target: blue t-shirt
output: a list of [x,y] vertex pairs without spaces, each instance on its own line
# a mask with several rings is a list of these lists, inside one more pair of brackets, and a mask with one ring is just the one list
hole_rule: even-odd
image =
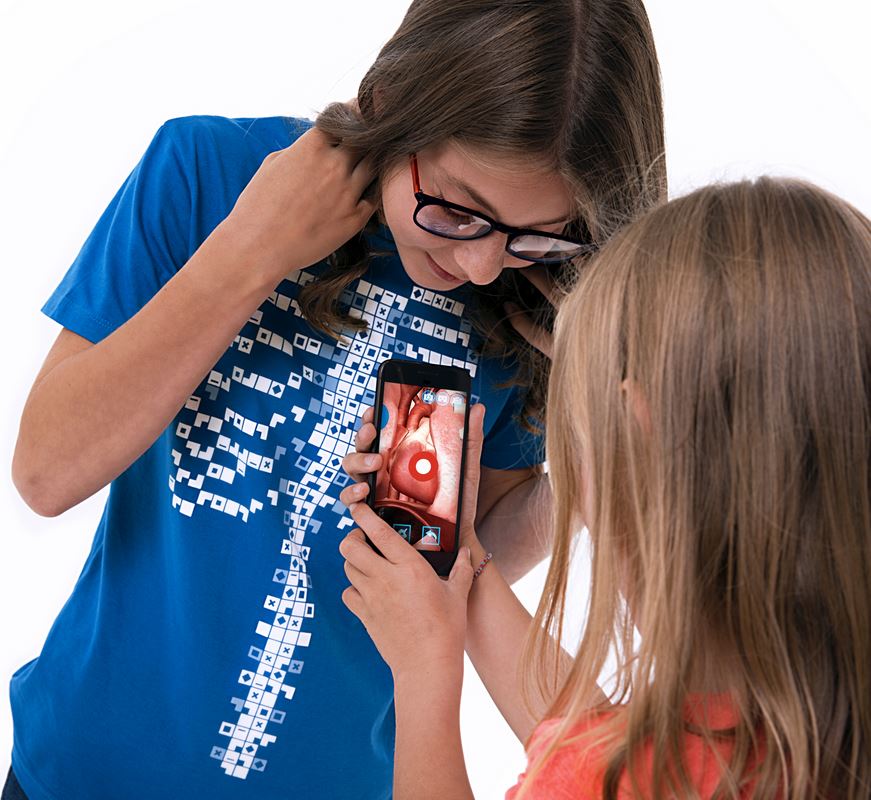
[[[443,294],[418,287],[406,276],[387,230],[370,242],[386,252],[340,298],[370,328],[341,344],[315,331],[300,314],[296,293],[326,267],[322,263],[291,275],[268,297],[154,444],[114,481],[87,561],[38,658],[17,670],[10,685],[14,725],[13,767],[29,800],[304,798],[388,798],[391,794],[394,727],[391,674],[359,621],[344,607],[340,596],[348,584],[337,545],[354,525],[337,497],[349,479],[340,467],[366,406],[373,404],[376,365],[390,356],[464,366],[473,374],[473,398],[487,405],[483,464],[495,468],[518,468],[542,461],[541,443],[514,425],[520,394],[494,386],[509,377],[511,366],[478,357],[466,306],[472,301],[466,286]],[[129,319],[181,268],[232,206],[267,154],[290,145],[312,123],[283,117],[252,119],[189,117],[166,122],[108,207],[43,311],[65,327],[96,343]]]

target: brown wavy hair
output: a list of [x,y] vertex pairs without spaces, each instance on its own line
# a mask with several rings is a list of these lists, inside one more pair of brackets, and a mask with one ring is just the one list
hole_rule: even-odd
[[[733,749],[714,797],[758,798],[866,800],[871,796],[871,256],[871,221],[847,203],[803,181],[764,178],[703,189],[668,204],[627,227],[597,256],[559,312],[547,420],[547,448],[554,501],[554,552],[525,660],[528,697],[551,698],[546,716],[564,718],[543,759],[578,735],[569,730],[595,706],[613,721],[596,735],[605,756],[604,797],[615,798],[629,775],[636,795],[697,798],[680,753],[688,725],[680,712],[691,689],[728,692],[735,704],[737,725],[732,731],[697,730],[716,757],[715,739],[728,736]],[[579,536],[580,514],[586,513],[592,548],[592,584],[586,625],[576,659],[567,675],[556,675],[545,654],[562,631],[570,553]],[[590,701],[611,652],[618,666],[610,697],[597,705]],[[644,750],[652,760],[651,773],[637,774]]]
[[[666,198],[663,120],[659,67],[647,15],[640,0],[414,0],[395,35],[386,44],[360,84],[356,105],[335,103],[326,108],[315,121],[318,128],[357,154],[371,158],[379,181],[411,153],[448,140],[492,154],[545,164],[565,177],[574,194],[577,216],[569,231],[599,243],[609,238],[621,225]],[[515,383],[528,388],[520,422],[529,428],[528,418],[541,421],[550,361],[527,344],[508,323],[502,304],[511,299],[547,330],[552,330],[554,309],[516,270],[505,270],[490,286],[473,288],[476,298],[470,320],[483,337],[482,355],[518,359]],[[344,313],[336,300],[346,286],[364,274],[371,256],[359,235],[331,256],[331,268],[300,292],[299,303],[310,324],[333,336],[344,326],[362,329],[367,324]],[[559,285],[567,289],[576,280],[577,264],[552,269]]]

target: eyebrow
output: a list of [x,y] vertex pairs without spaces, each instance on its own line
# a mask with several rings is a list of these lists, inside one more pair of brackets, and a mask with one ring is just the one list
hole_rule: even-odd
[[[467,195],[479,206],[491,216],[496,219],[497,215],[490,203],[475,190],[463,181],[450,175],[440,168],[439,172],[446,181]],[[543,226],[552,225],[562,222],[569,222],[571,218],[568,215],[551,221],[539,222],[523,226],[510,226],[525,229],[532,229]]]

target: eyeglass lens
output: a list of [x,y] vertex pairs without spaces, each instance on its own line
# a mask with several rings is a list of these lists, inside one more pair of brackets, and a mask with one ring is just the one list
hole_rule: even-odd
[[473,215],[463,213],[440,205],[432,204],[421,207],[416,217],[418,223],[430,232],[455,238],[475,238],[486,234],[491,230],[491,226],[487,221]]
[[[482,237],[492,230],[490,223],[479,217],[451,208],[435,204],[421,206],[417,212],[415,219],[420,226],[432,233],[456,239],[473,239]],[[537,259],[566,259],[580,253],[584,248],[576,243],[546,236],[530,234],[519,236],[511,240],[507,249],[512,255]]]

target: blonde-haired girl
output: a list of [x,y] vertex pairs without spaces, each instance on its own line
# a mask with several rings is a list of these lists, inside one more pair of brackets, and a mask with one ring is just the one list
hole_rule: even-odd
[[[600,254],[559,309],[547,412],[547,441],[556,535],[544,596],[531,620],[491,562],[472,583],[484,551],[475,544],[443,583],[420,557],[358,501],[352,513],[387,558],[375,555],[356,530],[341,545],[351,581],[344,601],[362,620],[394,672],[398,729],[395,798],[472,797],[462,760],[457,718],[463,643],[487,688],[517,736],[528,744],[529,768],[506,797],[516,800],[539,798],[698,797],[871,798],[871,247],[871,222],[849,204],[805,182],[765,178],[701,190],[657,209],[624,229]],[[561,647],[570,556],[584,520],[592,544],[592,583],[586,626],[574,660]],[[413,735],[424,728],[443,756],[432,760],[414,748]],[[618,663],[606,697],[596,685],[610,656]],[[481,442],[480,408],[469,447],[472,464]],[[364,496],[348,487],[347,502]],[[420,681],[421,664],[432,665]]]

